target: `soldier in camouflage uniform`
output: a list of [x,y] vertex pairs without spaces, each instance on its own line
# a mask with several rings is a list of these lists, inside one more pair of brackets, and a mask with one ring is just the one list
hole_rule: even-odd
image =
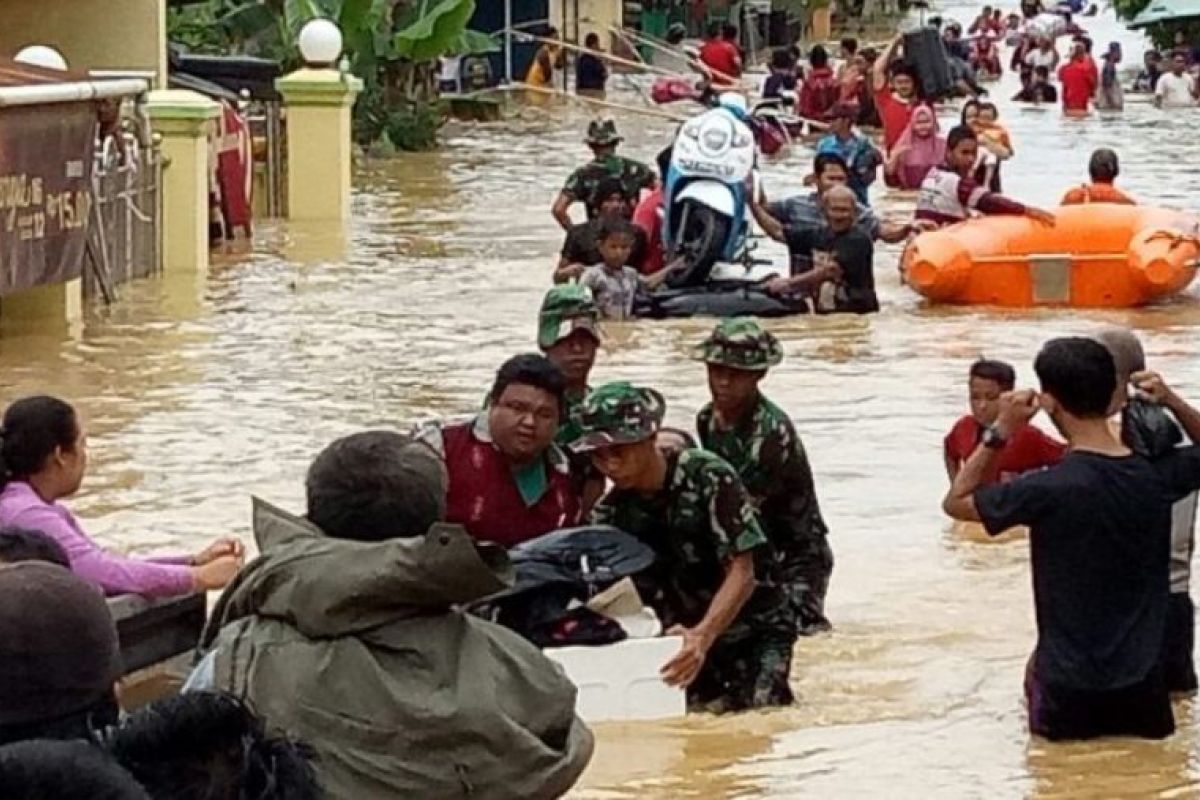
[[586,142],[593,151],[594,157],[592,161],[574,171],[568,179],[553,205],[552,214],[565,231],[570,231],[573,224],[568,210],[573,203],[584,202],[589,220],[597,213],[596,190],[602,180],[608,177],[617,178],[623,186],[628,210],[625,215],[630,216],[642,190],[652,190],[656,183],[654,172],[644,163],[616,155],[617,146],[622,140],[618,133],[614,122],[610,119],[597,120],[589,124]]
[[565,447],[578,438],[579,430],[574,418],[589,389],[588,378],[593,365],[600,340],[598,321],[599,313],[589,289],[578,284],[569,283],[554,286],[545,294],[539,314],[538,333],[538,346],[550,361],[560,368],[566,379],[566,408],[556,441]]
[[759,392],[758,385],[769,369],[782,361],[782,350],[777,339],[751,318],[722,319],[709,337],[695,349],[694,356],[707,364],[710,390],[714,399],[698,413],[697,428],[702,445],[734,466],[757,508],[761,524],[774,549],[780,582],[790,600],[800,635],[808,635],[831,628],[824,614],[824,601],[834,560],[827,538],[828,531],[818,505],[811,469],[801,442],[788,415]]
[[691,707],[721,712],[792,703],[793,697],[788,682],[795,631],[787,600],[775,585],[755,578],[771,550],[736,472],[720,458],[699,448],[667,453],[654,446],[665,408],[659,393],[623,383],[609,383],[591,392],[578,414],[581,436],[570,446],[577,452],[590,452],[594,465],[615,484],[590,515],[594,523],[615,525],[655,549],[657,563],[639,578],[639,587],[669,630],[684,637],[683,649],[662,669],[665,681],[687,687]]

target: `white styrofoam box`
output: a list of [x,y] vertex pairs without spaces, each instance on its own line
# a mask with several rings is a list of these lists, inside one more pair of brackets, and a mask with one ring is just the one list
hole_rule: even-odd
[[686,712],[686,698],[684,689],[669,686],[661,679],[660,670],[681,648],[682,637],[670,636],[645,639],[629,639],[614,644],[599,646],[577,646],[544,649],[544,654],[559,664],[578,690],[577,713],[586,722],[625,720],[656,720],[683,716]]

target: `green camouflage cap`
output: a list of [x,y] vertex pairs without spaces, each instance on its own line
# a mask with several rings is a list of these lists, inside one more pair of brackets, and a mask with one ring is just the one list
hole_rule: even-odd
[[783,356],[781,345],[775,336],[761,327],[756,320],[746,317],[721,319],[707,339],[693,349],[693,357],[706,363],[722,365],[738,369],[754,371],[764,371],[780,363]]
[[604,146],[616,144],[623,140],[618,133],[614,120],[608,118],[591,120],[588,127],[586,142],[593,145]]
[[578,330],[586,330],[599,341],[598,323],[599,313],[590,290],[579,284],[567,283],[554,286],[545,294],[539,314],[538,344],[544,351]]
[[640,442],[654,436],[660,428],[665,411],[665,402],[661,394],[649,388],[637,387],[627,382],[614,382],[603,385],[590,393],[579,408],[573,420],[579,428],[580,436],[569,445],[573,452],[584,452],[612,445]]

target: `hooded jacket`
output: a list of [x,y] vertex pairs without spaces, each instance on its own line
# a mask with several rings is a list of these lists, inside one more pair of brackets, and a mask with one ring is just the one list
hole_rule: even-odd
[[470,798],[474,800],[560,797],[574,784],[593,754],[593,736],[575,714],[576,689],[558,668],[518,634],[453,608],[508,587],[513,571],[502,548],[476,544],[460,526],[436,524],[423,536],[368,543],[331,539],[310,523],[257,500],[254,505],[254,531],[262,555],[247,567],[222,596],[201,642],[216,649],[215,687],[247,700],[269,725],[309,744],[315,751],[317,772],[329,798]]

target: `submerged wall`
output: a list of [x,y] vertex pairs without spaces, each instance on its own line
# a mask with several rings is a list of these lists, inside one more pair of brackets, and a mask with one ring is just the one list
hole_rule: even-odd
[[0,55],[10,57],[23,47],[32,44],[50,45],[60,51],[72,69],[130,69],[156,72],[161,86],[166,78],[166,0],[0,0]]

